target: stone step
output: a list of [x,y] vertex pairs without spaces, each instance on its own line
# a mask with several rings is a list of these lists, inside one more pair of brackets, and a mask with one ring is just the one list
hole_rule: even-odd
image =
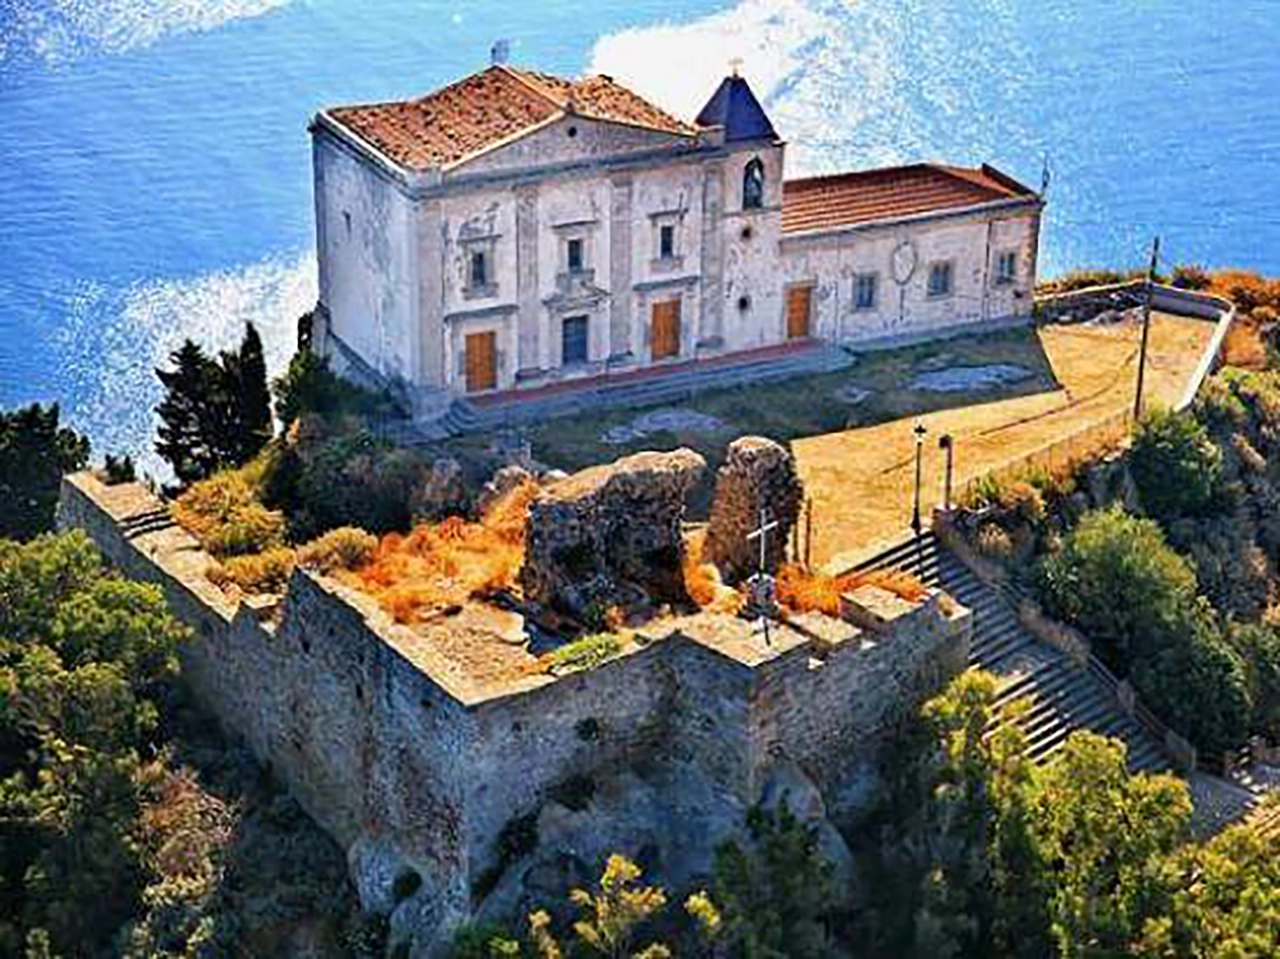
[[[1001,675],[1013,655],[1033,650],[1047,661],[1028,673],[1013,674],[998,695],[998,709],[1023,696],[1032,698],[1032,706],[1018,722],[1028,740],[1028,755],[1037,762],[1047,761],[1075,730],[1086,728],[1116,736],[1127,743],[1130,769],[1152,771],[1169,767],[1163,753],[1140,726],[1120,710],[1100,678],[1075,666],[1061,652],[1040,642],[1019,624],[1013,599],[982,581],[940,544],[932,532],[924,533],[919,544],[911,536],[865,561],[859,569],[898,569],[918,575],[927,585],[944,589],[973,612],[973,633],[969,665]],[[1012,719],[1003,716],[993,723],[993,729]]]

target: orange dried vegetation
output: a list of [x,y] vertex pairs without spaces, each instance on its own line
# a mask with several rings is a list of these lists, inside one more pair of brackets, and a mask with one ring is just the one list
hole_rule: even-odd
[[892,593],[909,602],[920,602],[928,596],[928,590],[915,576],[897,571],[883,570],[850,573],[835,577],[809,571],[795,564],[786,564],[779,570],[776,585],[778,602],[796,612],[817,612],[837,618],[841,612],[841,596],[863,585],[873,585]]
[[715,612],[734,614],[743,606],[744,599],[743,595],[723,582],[718,569],[714,564],[703,561],[703,547],[705,540],[705,530],[699,530],[690,535],[686,541],[682,572],[686,591],[692,601],[700,608]]
[[524,521],[530,504],[539,487],[531,481],[515,488],[495,502],[480,522],[469,522],[459,517],[450,517],[438,523],[419,525],[407,535],[391,533],[382,538],[369,562],[343,578],[376,598],[384,610],[401,624],[412,624],[425,612],[462,603],[474,597],[483,597],[514,586],[524,558]]
[[1237,306],[1237,320],[1229,331],[1224,346],[1224,358],[1228,364],[1247,368],[1262,369],[1268,357],[1262,335],[1263,329],[1276,321],[1280,305],[1280,280],[1266,278],[1254,272],[1234,269],[1217,271],[1210,274],[1210,292],[1231,299]]

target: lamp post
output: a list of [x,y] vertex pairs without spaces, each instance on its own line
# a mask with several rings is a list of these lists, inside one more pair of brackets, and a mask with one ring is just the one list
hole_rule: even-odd
[[939,438],[939,448],[945,452],[944,497],[944,509],[949,512],[951,508],[953,469],[953,458],[954,442],[951,434],[945,434]]
[[912,529],[916,540],[918,573],[923,573],[921,501],[922,452],[927,429],[918,421],[913,430],[915,442],[915,476],[912,521]]

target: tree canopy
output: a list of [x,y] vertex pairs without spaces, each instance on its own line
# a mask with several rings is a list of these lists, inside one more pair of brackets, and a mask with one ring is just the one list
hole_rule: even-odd
[[185,485],[208,477],[221,468],[243,465],[257,455],[273,436],[267,375],[261,340],[253,324],[249,323],[239,349],[211,357],[190,338],[170,357],[173,369],[155,371],[167,393],[157,409],[160,422],[155,450],[170,463],[178,480]]
[[26,540],[52,529],[62,474],[84,468],[89,460],[90,442],[68,427],[60,426],[60,410],[57,404],[47,406],[33,405],[10,412],[0,411],[0,504],[0,537]]

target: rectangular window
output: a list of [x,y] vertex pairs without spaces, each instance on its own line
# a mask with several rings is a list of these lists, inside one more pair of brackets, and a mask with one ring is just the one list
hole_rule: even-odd
[[943,297],[951,295],[953,288],[953,267],[951,262],[938,262],[931,265],[928,281],[928,296],[932,298]]
[[659,233],[659,259],[670,259],[675,257],[675,227],[672,225],[661,225]]
[[999,285],[1007,285],[1015,283],[1017,271],[1017,252],[1005,252],[1000,254],[997,260],[995,283]]
[[855,310],[868,310],[875,309],[877,305],[878,283],[878,278],[876,274],[858,274],[855,280]]
[[485,287],[488,283],[488,267],[487,256],[484,251],[472,251],[470,259],[470,269],[469,278],[471,287],[477,289]]
[[563,322],[562,331],[562,365],[581,364],[587,363],[589,359],[588,339],[589,327],[588,317],[584,316],[567,317]]
[[569,273],[580,273],[585,269],[584,254],[584,242],[580,237],[567,240],[566,250],[567,268]]

